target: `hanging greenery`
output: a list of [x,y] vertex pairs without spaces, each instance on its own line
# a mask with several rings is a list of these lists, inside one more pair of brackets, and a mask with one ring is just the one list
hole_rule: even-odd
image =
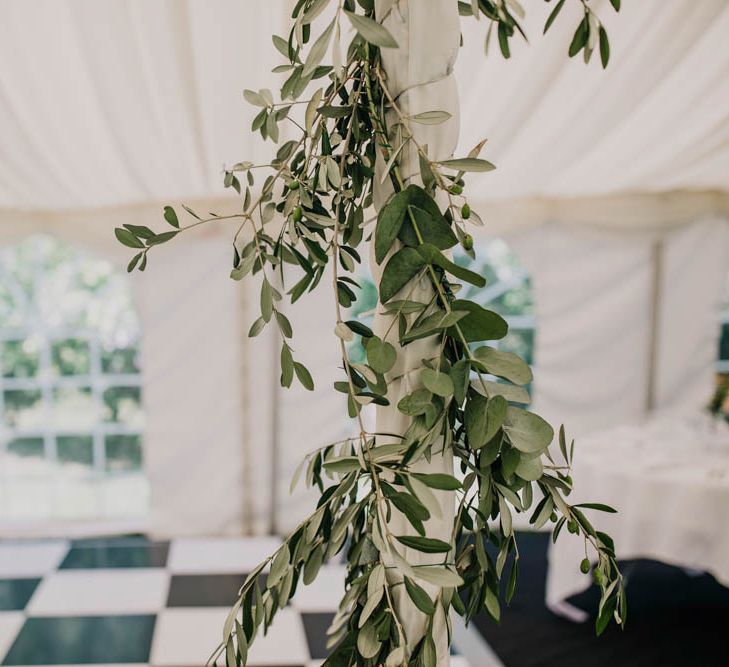
[[[324,665],[436,666],[433,617],[453,610],[468,621],[483,609],[498,622],[502,600],[511,601],[519,574],[519,552],[511,515],[528,511],[535,530],[551,522],[554,540],[564,528],[583,537],[587,548],[580,569],[591,573],[601,592],[596,628],[600,634],[613,618],[622,625],[627,610],[612,539],[592,526],[586,511],[615,511],[598,503],[568,504],[574,444],[560,427],[552,452],[553,427],[527,408],[532,371],[521,358],[489,344],[506,336],[507,324],[499,315],[459,296],[460,282],[484,287],[484,277],[452,262],[447,252],[458,244],[473,257],[473,240],[466,227],[481,220],[465,198],[465,174],[495,169],[481,154],[482,143],[464,157],[434,161],[413,136],[413,124],[439,124],[451,116],[437,109],[409,117],[389,92],[380,50],[398,48],[370,0],[298,0],[288,38],[273,36],[273,44],[285,61],[273,71],[286,75],[278,103],[269,89],[243,92],[247,101],[260,109],[251,129],[279,146],[270,164],[237,163],[225,172],[225,184],[242,196],[241,214],[204,217],[183,205],[192,222],[182,227],[175,209],[165,206],[164,217],[171,228],[161,233],[130,224],[115,230],[120,242],[137,250],[127,269],[144,271],[151,249],[194,227],[233,218],[241,221],[234,239],[233,280],[260,276],[260,317],[253,322],[248,335],[255,337],[267,326],[277,327],[281,341],[281,385],[288,387],[296,380],[309,390],[315,385],[308,369],[294,355],[291,324],[280,306],[286,297],[293,303],[330,278],[333,295],[333,323],[342,359],[342,378],[333,387],[345,397],[349,416],[356,421],[358,435],[324,446],[306,457],[295,475],[321,492],[316,509],[246,580],[223,628],[223,639],[210,661],[224,654],[227,666],[245,664],[248,649],[262,625],[265,631],[301,585],[312,583],[323,563],[343,552],[348,565],[344,597],[329,633],[331,654]],[[411,419],[403,436],[368,432],[360,413],[366,404],[389,405],[388,382],[403,348],[422,338],[437,342],[436,355],[421,362],[419,387],[397,402],[396,409]],[[360,322],[346,319],[344,312],[357,298],[360,249],[366,239],[374,244],[375,261],[382,266],[378,309],[392,316],[399,347]],[[508,58],[522,12],[517,0],[475,0],[458,4],[461,15],[488,19],[486,46],[494,29],[503,55]],[[578,0],[585,11],[569,47],[569,56],[583,52],[586,63],[597,46],[604,67],[610,58],[607,34],[586,0]],[[399,585],[428,620],[424,638],[407,638],[392,594]],[[424,522],[441,512],[436,493],[453,493],[455,514],[450,541],[428,537]],[[378,153],[384,168],[377,178],[391,181],[393,195],[379,211],[374,229],[368,225]],[[442,455],[454,457],[460,475],[415,472],[414,463]],[[405,180],[398,164],[404,148],[414,146],[419,158],[421,186]],[[403,557],[403,547],[437,556],[435,564],[413,565]],[[350,362],[345,343],[360,335],[367,363]],[[411,534],[392,534],[392,513],[402,513],[412,526]],[[426,280],[432,289],[428,300],[413,299],[413,286]],[[313,34],[312,23],[326,11],[331,18],[319,34]],[[282,124],[287,124],[299,138],[279,142]],[[566,2],[558,0],[546,22],[547,31]],[[355,34],[344,51],[341,44],[344,31]],[[507,579],[503,598],[499,581]]]

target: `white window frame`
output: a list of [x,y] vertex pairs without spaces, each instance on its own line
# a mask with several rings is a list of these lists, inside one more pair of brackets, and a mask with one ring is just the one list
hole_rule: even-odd
[[[0,277],[26,314],[27,321],[20,327],[0,327],[0,345],[15,341],[22,342],[31,339],[38,344],[38,370],[32,378],[6,377],[0,356],[0,458],[8,457],[8,445],[18,438],[35,438],[43,440],[43,459],[52,463],[58,462],[58,438],[66,436],[90,436],[92,440],[92,464],[88,472],[90,478],[99,480],[127,474],[140,475],[144,470],[124,472],[107,470],[106,436],[123,435],[138,436],[143,444],[144,440],[143,425],[133,426],[104,420],[104,392],[111,387],[129,387],[142,388],[142,373],[104,373],[102,366],[103,344],[97,330],[81,327],[49,327],[38,314],[35,307],[18,287],[14,277],[0,264]],[[114,530],[144,530],[147,524],[147,518],[109,518],[100,516],[92,519],[58,519],[54,517],[24,520],[17,526],[14,519],[0,521],[0,526],[11,535],[59,534],[82,535],[108,532]],[[98,416],[92,427],[66,429],[52,423],[55,389],[89,388]],[[5,392],[10,390],[39,391],[44,420],[41,428],[26,428],[7,425],[6,420]],[[90,368],[88,374],[63,376],[54,371],[52,355],[53,344],[71,339],[88,343]],[[37,262],[33,269],[33,281],[37,286],[44,279],[44,272]],[[7,478],[8,472],[0,467],[0,483]],[[129,346],[138,350],[139,338]]]

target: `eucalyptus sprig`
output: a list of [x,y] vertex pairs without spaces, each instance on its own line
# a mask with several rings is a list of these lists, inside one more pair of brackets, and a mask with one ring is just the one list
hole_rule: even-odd
[[[464,192],[467,173],[492,171],[494,165],[480,156],[484,141],[466,156],[434,161],[412,131],[415,125],[447,122],[450,114],[437,109],[409,116],[389,91],[380,51],[398,47],[369,0],[298,0],[288,38],[272,37],[285,62],[274,69],[285,76],[278,102],[270,90],[244,91],[245,100],[259,108],[251,129],[279,146],[270,164],[239,163],[225,170],[224,183],[241,196],[241,212],[231,216],[201,215],[183,206],[193,221],[183,227],[174,208],[166,207],[163,216],[172,228],[160,233],[130,224],[116,230],[118,240],[137,251],[128,268],[144,270],[151,249],[194,227],[234,219],[240,224],[234,238],[232,279],[260,275],[260,316],[251,326],[252,337],[274,322],[281,339],[281,385],[290,386],[295,376],[305,388],[313,389],[311,372],[294,358],[292,326],[279,305],[286,295],[292,303],[321,285],[328,269],[333,297],[332,323],[342,359],[342,377],[333,386],[346,397],[348,415],[356,421],[356,436],[325,446],[305,458],[294,477],[321,492],[316,509],[242,585],[211,663],[224,654],[227,666],[246,664],[247,652],[261,627],[265,632],[300,584],[313,582],[323,562],[342,554],[347,562],[345,593],[330,631],[328,666],[436,666],[435,617],[455,611],[469,621],[483,609],[498,622],[503,598],[509,603],[518,580],[519,554],[512,514],[531,511],[530,523],[538,530],[551,521],[555,541],[564,527],[585,539],[585,557],[579,568],[591,572],[602,593],[596,627],[600,634],[612,618],[624,624],[627,606],[612,539],[594,528],[585,511],[615,511],[599,503],[569,505],[574,445],[559,428],[557,453],[550,450],[555,433],[548,423],[527,408],[532,371],[523,360],[488,343],[505,337],[508,327],[501,316],[458,294],[463,283],[484,287],[484,277],[451,261],[449,251],[458,244],[473,257],[474,249],[468,225],[481,222]],[[368,432],[361,414],[367,404],[390,406],[389,386],[403,348],[423,338],[435,343],[435,352],[413,371],[416,387],[391,407],[410,418],[404,434]],[[373,242],[375,260],[382,268],[378,308],[393,320],[383,337],[343,313],[357,298],[361,245]],[[496,28],[505,57],[521,13],[516,0],[480,0],[459,5],[462,15],[485,16]],[[442,514],[436,493],[452,493],[457,508],[449,541],[428,537],[425,522]],[[579,0],[585,13],[569,52],[584,50],[588,61],[594,33],[602,46],[604,30],[585,0]],[[423,636],[408,636],[395,599],[402,590],[427,620]],[[393,194],[378,213],[372,233],[367,227],[378,158],[383,166],[376,177],[391,182]],[[418,472],[418,462],[451,455],[458,469],[456,475]],[[399,161],[407,147],[415,148],[420,167],[419,184],[403,175]],[[346,343],[356,336],[361,337],[367,361],[358,363],[349,358]],[[391,518],[396,511],[412,526],[406,534],[393,534]],[[432,556],[428,564],[408,563],[406,548]],[[430,297],[414,299],[414,286],[427,281]],[[545,32],[566,2],[558,1],[547,22]],[[317,36],[311,30],[315,18],[328,19]],[[342,40],[344,30],[355,32],[345,49]],[[500,582],[508,567],[509,575],[503,597]],[[257,173],[266,174],[257,187]]]

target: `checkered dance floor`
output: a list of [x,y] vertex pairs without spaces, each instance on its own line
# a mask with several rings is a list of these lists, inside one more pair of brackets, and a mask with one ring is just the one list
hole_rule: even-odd
[[[278,545],[275,539],[182,539],[169,542],[150,542],[142,538],[129,537],[110,540],[57,541],[0,543],[0,661],[2,665],[143,665],[191,667],[202,666],[219,640],[225,616],[245,575]],[[314,584],[300,588],[292,605],[280,612],[270,633],[257,639],[250,653],[250,666],[313,667],[326,657],[325,633],[342,593],[343,568],[335,565],[324,567]],[[469,667],[463,658],[455,656],[452,667]]]

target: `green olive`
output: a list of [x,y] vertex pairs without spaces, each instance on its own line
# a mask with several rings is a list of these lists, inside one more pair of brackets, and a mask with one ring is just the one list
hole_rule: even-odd
[[450,192],[453,194],[460,195],[463,191],[463,187],[457,184],[455,184],[450,187]]
[[469,204],[465,203],[461,209],[461,213],[462,217],[464,220],[469,218],[471,214],[471,210]]
[[474,242],[473,238],[470,234],[466,234],[463,239],[462,241],[462,245],[464,249],[468,251],[472,249],[474,244]]
[[583,574],[587,574],[590,570],[590,561],[586,558],[585,558],[581,561],[580,565],[580,569]]
[[298,206],[293,210],[292,214],[292,218],[294,222],[299,222],[302,218],[303,213],[301,208],[302,207]]
[[299,189],[300,185],[301,184],[297,181],[295,180],[288,184],[288,186],[289,190],[295,190]]

